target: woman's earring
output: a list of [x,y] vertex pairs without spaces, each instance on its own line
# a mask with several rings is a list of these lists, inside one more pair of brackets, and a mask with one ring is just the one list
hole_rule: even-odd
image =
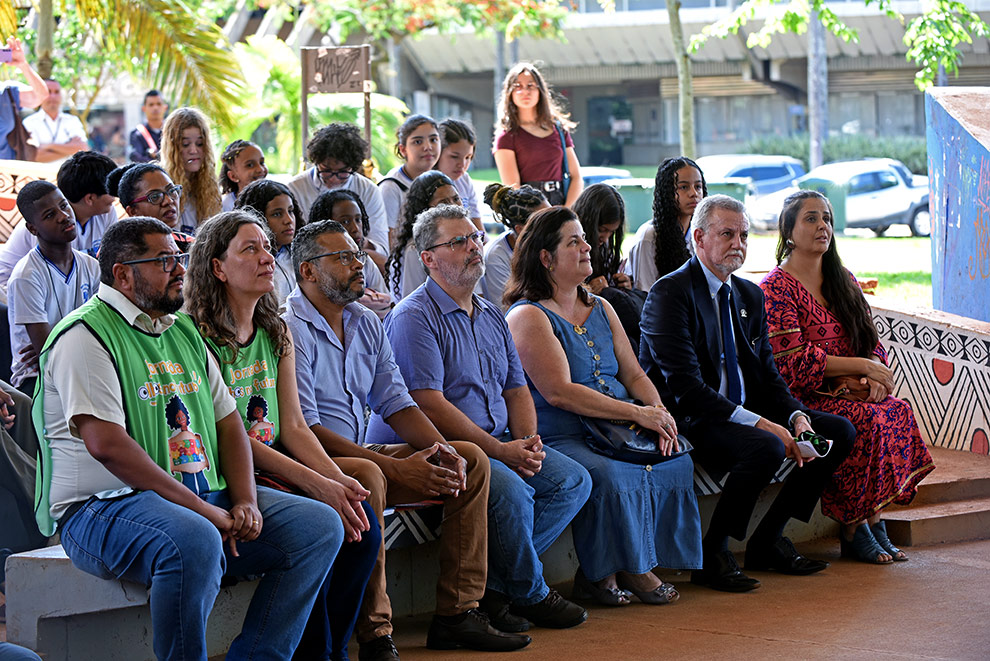
[[785,243],[790,248],[794,248],[795,244],[793,240],[791,239],[787,239]]
[[553,265],[549,265],[551,266],[548,266],[548,269],[551,273],[554,269],[554,267]]

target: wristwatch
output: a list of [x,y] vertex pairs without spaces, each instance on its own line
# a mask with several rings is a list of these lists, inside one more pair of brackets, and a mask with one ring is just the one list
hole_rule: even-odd
[[793,431],[795,427],[796,421],[800,416],[806,419],[810,426],[810,417],[804,411],[800,410],[795,410],[790,416],[788,422],[791,431]]

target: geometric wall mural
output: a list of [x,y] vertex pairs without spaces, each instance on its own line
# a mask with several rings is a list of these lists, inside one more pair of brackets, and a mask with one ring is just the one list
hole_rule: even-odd
[[908,314],[884,308],[871,300],[874,320],[881,341],[887,350],[895,381],[894,395],[911,403],[924,440],[936,446],[988,455],[988,432],[990,428],[990,324],[941,312]]

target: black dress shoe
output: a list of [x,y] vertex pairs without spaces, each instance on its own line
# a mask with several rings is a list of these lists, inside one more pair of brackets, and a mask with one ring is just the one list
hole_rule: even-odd
[[829,566],[828,561],[815,560],[807,558],[798,553],[790,540],[782,536],[768,547],[747,548],[745,559],[746,570],[774,570],[780,573],[791,575],[809,575],[823,570]]
[[726,550],[705,557],[703,569],[692,571],[691,582],[698,585],[709,587],[716,590],[739,593],[749,591],[760,587],[760,582],[743,574],[740,570],[732,553]]
[[497,630],[512,633],[521,633],[529,630],[531,624],[526,618],[510,613],[510,600],[505,594],[492,590],[487,590],[479,603],[479,609],[488,616],[491,625]]
[[529,636],[498,631],[491,626],[486,615],[477,609],[471,609],[457,616],[434,616],[427,637],[427,648],[437,650],[447,650],[461,648],[492,652],[511,651],[527,646],[532,640]]
[[387,634],[359,644],[359,661],[399,661],[399,655],[391,636]]
[[582,607],[565,599],[551,587],[547,596],[542,600],[534,604],[524,606],[516,605],[511,606],[511,610],[514,614],[525,618],[538,627],[562,629],[576,626],[584,622],[587,618],[587,611]]

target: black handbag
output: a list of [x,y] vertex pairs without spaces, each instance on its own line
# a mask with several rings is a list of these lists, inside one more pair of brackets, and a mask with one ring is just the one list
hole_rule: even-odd
[[589,448],[598,454],[629,463],[648,465],[660,463],[678,457],[691,451],[693,447],[685,437],[679,434],[677,438],[680,450],[669,455],[662,455],[659,450],[659,436],[657,432],[643,428],[631,421],[610,420],[580,416],[586,431],[585,441]]

